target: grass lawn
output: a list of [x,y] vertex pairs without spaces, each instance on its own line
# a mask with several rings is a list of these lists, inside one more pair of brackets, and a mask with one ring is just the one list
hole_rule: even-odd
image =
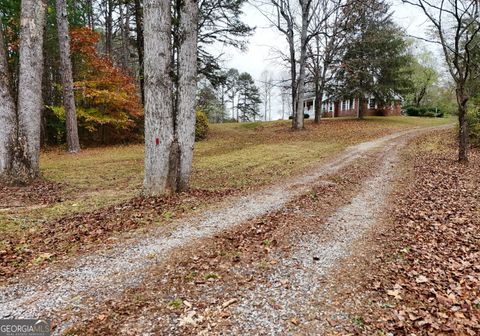
[[[301,173],[311,165],[334,155],[349,146],[400,130],[415,127],[423,127],[454,122],[452,118],[435,119],[404,117],[371,117],[362,121],[347,119],[324,120],[321,125],[314,125],[311,121],[307,121],[305,131],[297,132],[290,131],[290,121],[285,121],[211,125],[208,140],[196,143],[192,187],[211,190],[252,188],[271,183],[278,179]],[[68,214],[93,210],[124,201],[140,194],[142,185],[143,171],[143,145],[109,147],[84,149],[79,155],[68,155],[60,149],[49,150],[41,154],[41,171],[45,179],[63,184],[62,201],[44,206],[19,207],[9,211],[0,211],[0,230],[20,224],[28,226],[28,222],[58,218]]]

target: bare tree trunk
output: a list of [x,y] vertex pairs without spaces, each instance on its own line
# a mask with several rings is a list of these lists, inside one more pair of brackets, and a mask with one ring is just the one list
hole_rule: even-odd
[[67,5],[66,0],[56,0],[56,10],[58,31],[60,58],[60,62],[61,66],[60,71],[63,88],[63,102],[66,120],[66,132],[68,152],[71,153],[78,153],[80,150],[75,102],[73,82],[72,65],[70,57],[70,42],[67,12]]
[[7,59],[3,35],[3,29],[0,21],[0,180],[8,181],[10,179],[10,175],[12,168],[13,154],[15,150],[16,126],[16,117],[14,101],[10,91],[9,80],[10,77],[8,71]]
[[318,84],[316,81],[315,96],[316,103],[315,108],[315,123],[319,124],[321,120],[322,114],[322,110],[324,94],[325,86],[326,71],[326,67],[325,64],[322,68],[322,73],[319,77],[318,80]]
[[459,156],[458,158],[459,162],[466,163],[468,162],[468,126],[466,118],[467,112],[467,107],[468,99],[465,94],[463,87],[460,86],[456,93],[457,97],[458,106],[459,128]]
[[367,103],[364,97],[364,95],[361,95],[359,98],[358,115],[358,119],[364,119],[365,112],[366,106],[367,108]]
[[292,121],[295,122],[296,118],[296,104],[297,90],[297,86],[296,79],[297,81],[296,67],[295,44],[294,45],[293,32],[290,40],[289,38],[290,61],[290,69],[291,93],[291,97],[292,117]]
[[121,57],[122,67],[127,73],[130,73],[129,50],[129,23],[130,25],[129,16],[129,6],[120,4],[119,8],[120,14],[120,20],[122,40],[122,53]]
[[135,8],[135,12],[136,34],[137,35],[136,42],[137,50],[139,62],[139,77],[140,87],[141,93],[142,103],[145,104],[144,76],[144,43],[143,20],[143,9],[140,0],[135,0],[134,4]]
[[195,138],[195,102],[197,83],[197,48],[198,32],[197,28],[198,14],[198,8],[196,0],[184,0],[180,15],[180,34],[181,38],[179,50],[178,112],[176,116],[176,135],[179,145],[179,166],[177,182],[177,190],[181,191],[188,188],[192,168],[193,150]]
[[87,12],[87,23],[88,27],[92,30],[94,30],[94,19],[93,4],[93,0],[87,0],[87,7],[88,5]]
[[308,0],[300,1],[302,8],[302,22],[300,43],[300,47],[301,51],[299,63],[299,74],[298,85],[296,95],[296,116],[293,120],[293,129],[300,130],[304,128],[304,100],[305,80],[306,64],[307,42],[307,34],[309,14]]
[[105,51],[106,55],[111,56],[112,51],[113,29],[113,0],[107,0],[106,2],[105,15]]
[[144,6],[145,66],[145,158],[144,193],[149,196],[154,196],[163,194],[167,191],[167,187],[170,157],[174,140],[174,121],[172,115],[172,80],[170,76],[171,68],[171,27],[170,0],[145,0]]
[[40,131],[42,100],[43,42],[43,30],[45,22],[45,13],[46,5],[44,1],[32,0],[22,0],[21,6],[20,53],[19,85],[18,96],[18,139],[16,155],[15,154],[13,167],[16,177],[19,182],[28,182],[35,178],[39,175]]

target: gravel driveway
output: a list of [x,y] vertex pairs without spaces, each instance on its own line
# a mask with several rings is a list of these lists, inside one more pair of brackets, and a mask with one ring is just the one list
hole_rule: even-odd
[[[397,149],[421,130],[414,129],[397,133],[352,147],[328,162],[310,170],[310,175],[301,177],[270,186],[246,196],[229,199],[214,209],[193,217],[173,222],[170,232],[160,227],[157,232],[120,243],[111,249],[79,258],[63,268],[46,269],[36,274],[15,278],[12,284],[0,288],[0,316],[6,318],[19,318],[46,317],[60,321],[55,333],[57,334],[75,322],[75,312],[88,311],[92,302],[100,302],[119,296],[126,288],[138,285],[150,266],[168,258],[170,252],[195,240],[211,236],[251,219],[282,208],[291,199],[306,192],[312,182],[327,174],[333,173],[373,150],[379,150],[385,153],[384,164],[374,178],[368,181],[364,189],[349,206],[341,209],[329,222],[329,233],[332,237],[319,244],[317,237],[301,237],[298,241],[297,255],[292,259],[283,261],[284,267],[279,267],[278,274],[272,274],[272,282],[285,277],[281,272],[291,267],[291,262],[300,263],[304,272],[322,273],[347,251],[350,243],[363,230],[372,224],[381,208],[382,200],[388,192],[388,183],[392,166],[397,158]],[[268,308],[251,316],[251,308],[247,304],[239,306],[238,313],[247,322],[252,320],[265,321],[266,331],[276,331],[277,325],[275,320],[269,318]],[[298,291],[298,295],[321,289],[303,281],[308,275],[300,273],[291,279]],[[288,294],[273,290],[267,295],[276,295],[281,298]],[[259,288],[259,292],[252,292],[252,295],[261,295],[264,289]],[[317,257],[318,261],[312,262],[312,255]]]

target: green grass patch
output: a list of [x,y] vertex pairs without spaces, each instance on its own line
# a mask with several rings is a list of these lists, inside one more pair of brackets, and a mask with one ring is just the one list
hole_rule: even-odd
[[[290,176],[307,173],[311,166],[337,154],[349,146],[408,128],[440,125],[453,122],[453,118],[377,117],[369,117],[363,120],[342,118],[324,119],[319,126],[308,120],[304,131],[292,132],[290,121],[215,124],[210,126],[210,133],[207,140],[196,143],[192,180],[192,187],[214,190],[236,188],[255,187],[272,183]],[[13,208],[4,213],[0,212],[0,233],[14,229],[25,230],[48,220],[76,213],[91,211],[122,202],[140,194],[142,189],[144,152],[143,145],[130,145],[85,149],[78,155],[68,154],[59,149],[50,150],[42,153],[40,162],[42,175],[49,180],[61,183],[65,186],[62,196],[63,201],[45,206],[25,208]],[[165,219],[169,220],[169,214],[165,214]]]

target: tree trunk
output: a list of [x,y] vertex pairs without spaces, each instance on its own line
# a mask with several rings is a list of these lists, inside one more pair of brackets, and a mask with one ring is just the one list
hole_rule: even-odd
[[195,138],[195,103],[197,83],[197,39],[198,9],[196,0],[184,0],[180,13],[180,33],[181,39],[180,43],[178,60],[179,64],[178,97],[178,111],[176,115],[176,136],[179,146],[179,162],[177,182],[177,190],[182,191],[188,188],[191,173],[193,156],[193,150]]
[[130,74],[130,69],[129,54],[130,56],[129,47],[129,30],[130,22],[129,18],[130,18],[129,8],[128,4],[124,5],[120,4],[119,7],[122,42],[121,44],[122,48],[121,58],[122,66],[126,73]]
[[297,78],[296,71],[296,62],[295,43],[293,37],[293,31],[291,36],[288,41],[289,42],[290,58],[290,66],[291,88],[291,99],[292,117],[292,121],[295,122],[296,118],[296,104],[297,98],[296,100],[297,93],[296,89],[297,87],[296,82]]
[[171,151],[174,150],[174,121],[172,115],[172,80],[170,76],[171,68],[171,23],[170,0],[145,0],[144,4],[145,66],[145,158],[144,193],[148,196],[155,196],[163,194],[167,191],[168,176]]
[[94,30],[94,20],[93,5],[93,1],[91,0],[87,0],[87,23],[88,27],[92,30]]
[[458,158],[459,162],[466,163],[468,162],[468,124],[466,119],[468,98],[464,93],[464,89],[461,87],[457,89],[456,93],[458,105],[459,129],[459,156]]
[[9,181],[12,168],[13,155],[15,150],[16,126],[16,117],[14,101],[10,91],[9,80],[10,77],[8,71],[7,58],[3,36],[3,28],[0,21],[0,126],[0,181],[2,180]]
[[142,103],[145,104],[144,76],[144,43],[143,20],[143,9],[140,0],[135,0],[134,4],[135,8],[136,36],[137,34],[136,42],[139,64],[139,80],[141,93]]
[[23,182],[28,183],[39,175],[40,133],[41,111],[43,106],[42,97],[43,47],[43,30],[45,22],[45,13],[46,5],[44,1],[32,0],[22,0],[21,7],[20,44],[19,50],[20,54],[19,85],[18,96],[18,138],[17,148],[14,159],[13,168],[18,182]]
[[306,68],[307,36],[309,9],[307,4],[307,0],[301,1],[302,9],[302,23],[300,43],[300,47],[301,51],[299,63],[299,75],[297,91],[296,98],[297,96],[296,109],[296,116],[292,123],[293,129],[300,130],[304,128],[304,111],[305,77]]
[[111,56],[112,51],[113,29],[113,0],[107,0],[106,2],[105,15],[105,52],[107,56]]
[[[322,108],[323,92],[324,88],[323,86],[324,80],[320,83],[321,79],[320,70],[320,54],[321,50],[320,45],[320,36],[316,34],[315,39],[315,44],[316,50],[315,48],[316,54],[314,60],[314,72],[315,94],[315,112],[314,110],[315,116],[314,121],[317,125],[320,123],[322,115]],[[325,76],[325,67],[322,67],[322,75],[323,73],[322,80]]]
[[80,150],[75,103],[72,68],[72,65],[70,55],[70,42],[67,12],[67,5],[66,0],[56,0],[56,10],[59,42],[60,62],[60,72],[63,89],[63,103],[65,112],[66,124],[67,149],[69,153],[78,153]]
[[363,95],[362,94],[359,98],[358,115],[358,119],[364,119],[365,111],[367,102],[366,101]]

